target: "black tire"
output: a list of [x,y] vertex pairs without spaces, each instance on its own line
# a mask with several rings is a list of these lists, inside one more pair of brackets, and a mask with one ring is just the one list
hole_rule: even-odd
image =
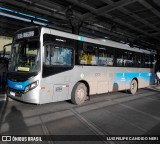
[[130,93],[131,94],[135,94],[138,90],[138,84],[136,80],[134,79],[133,79],[130,84],[129,94]]
[[79,105],[83,104],[86,99],[87,95],[87,88],[84,83],[82,83],[78,82],[74,87],[71,94],[71,102],[74,104]]

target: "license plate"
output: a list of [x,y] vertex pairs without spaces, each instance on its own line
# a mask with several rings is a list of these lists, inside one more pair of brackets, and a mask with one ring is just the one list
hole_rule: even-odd
[[11,96],[15,96],[15,92],[10,91],[10,94]]

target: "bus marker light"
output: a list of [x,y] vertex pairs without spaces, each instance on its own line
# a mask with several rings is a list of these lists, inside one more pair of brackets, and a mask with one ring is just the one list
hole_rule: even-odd
[[46,91],[49,92],[51,92],[51,90]]
[[66,88],[64,87],[69,87],[69,85],[64,85],[61,87]]
[[82,72],[80,76],[83,80],[84,77],[84,74]]
[[40,87],[41,90],[45,89],[45,87]]

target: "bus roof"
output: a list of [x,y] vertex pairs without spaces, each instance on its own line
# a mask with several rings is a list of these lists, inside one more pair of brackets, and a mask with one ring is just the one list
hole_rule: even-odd
[[127,44],[122,44],[124,43],[117,42],[110,40],[105,39],[105,41],[100,40],[96,39],[94,39],[82,36],[69,33],[57,30],[50,28],[37,26],[33,26],[31,27],[27,27],[19,30],[15,33],[22,31],[20,30],[25,30],[35,28],[41,28],[42,33],[45,33],[59,36],[68,38],[76,40],[81,41],[87,42],[100,45],[105,46],[116,48],[127,50],[143,53],[150,54],[156,54],[156,51],[145,50],[145,49],[135,47],[131,47]]
[[60,31],[58,30],[56,30],[49,28],[42,27],[42,32],[44,33],[48,33],[53,35],[62,36],[60,37],[65,37],[76,40],[87,42],[95,44],[98,44],[104,46],[112,47],[121,49],[133,51],[143,53],[151,54],[155,54],[157,52],[152,51],[152,52],[148,50],[142,49],[136,47],[132,47],[132,49],[128,44],[124,44],[122,43],[109,40],[106,39],[105,41],[100,40],[96,39],[94,39],[82,36],[69,33]]

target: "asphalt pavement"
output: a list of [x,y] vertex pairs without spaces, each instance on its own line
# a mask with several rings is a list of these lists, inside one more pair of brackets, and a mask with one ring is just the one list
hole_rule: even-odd
[[[2,94],[0,96],[1,99],[0,104],[0,135],[33,135],[40,135],[45,137],[46,141],[44,142],[39,142],[37,143],[61,144],[66,143],[70,144],[74,143],[83,144],[101,144],[105,143],[109,144],[122,143],[126,144],[131,143],[151,143],[158,144],[158,141],[107,141],[104,136],[132,136],[139,135],[137,136],[150,135],[160,135],[160,86],[152,86],[145,89],[140,89],[136,95],[132,95],[124,92],[115,92],[106,94],[91,96],[90,100],[87,100],[84,105],[79,106],[73,105],[70,101],[66,101],[47,104],[41,105],[36,105],[23,103],[8,99]],[[34,142],[22,142],[25,143],[36,143]],[[1,142],[7,144],[12,142]],[[15,142],[18,143],[23,143],[21,142]]]

